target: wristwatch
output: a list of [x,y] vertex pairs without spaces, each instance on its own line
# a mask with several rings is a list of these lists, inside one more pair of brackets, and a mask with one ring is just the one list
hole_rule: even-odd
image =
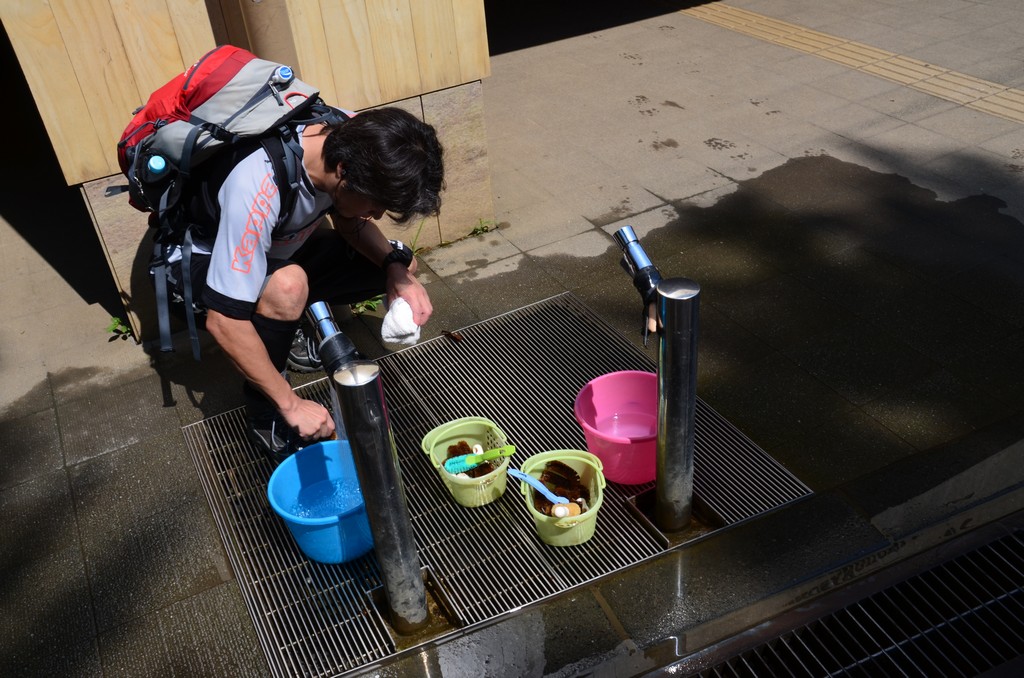
[[413,259],[413,254],[412,250],[399,240],[389,240],[393,250],[386,255],[381,264],[381,268],[385,269],[390,265],[394,263],[399,263],[408,269]]

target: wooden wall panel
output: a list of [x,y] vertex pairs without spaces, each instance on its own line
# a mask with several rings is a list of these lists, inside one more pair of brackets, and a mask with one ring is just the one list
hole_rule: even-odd
[[115,145],[133,110],[147,99],[149,94],[215,46],[218,40],[246,47],[266,58],[292,64],[301,78],[319,87],[326,102],[357,111],[478,80],[490,74],[483,0],[173,0],[0,0],[0,13],[68,183],[72,185],[117,174]]
[[[130,113],[138,104],[142,95],[135,82],[130,65],[123,51],[111,8],[107,0],[52,0],[50,4],[57,22],[75,74],[75,81],[87,102],[93,103],[89,107],[90,119],[96,135],[101,140],[118,139],[123,131]],[[113,145],[105,151],[113,153]]]
[[457,43],[454,38],[456,34],[456,26],[451,0],[419,0],[411,3],[419,79],[423,92],[430,92],[457,85],[462,82]]
[[109,0],[118,31],[121,37],[122,48],[127,57],[143,101],[148,97],[148,93],[154,91],[198,57],[183,57],[180,48],[174,39],[175,29],[165,0]]
[[287,0],[266,0],[262,2],[241,2],[242,13],[251,50],[259,56],[266,59],[293,65],[297,64],[298,60],[295,41],[292,34],[289,9]]
[[454,41],[458,47],[461,81],[464,83],[482,79],[490,75],[489,49],[486,30],[486,18],[483,0],[452,0],[455,28]]
[[[134,109],[145,101],[149,93],[215,45],[203,0],[52,0],[48,3],[35,0],[0,1],[0,13],[69,186],[118,173],[115,146]],[[197,53],[183,58],[183,50]]]
[[354,110],[368,107],[384,101],[371,44],[371,30],[365,2],[361,0],[343,0],[339,3],[332,3],[334,11],[324,13],[324,27],[333,69],[332,80],[337,99],[331,103]]
[[[297,54],[296,70],[298,77],[319,88],[322,98],[327,102],[337,105],[338,96],[334,81],[335,73],[332,67],[335,62],[330,51],[333,46],[327,38],[327,18],[322,11],[319,3],[302,0],[289,0],[292,34]],[[339,13],[335,11],[329,14]]]
[[242,10],[238,0],[206,0],[207,9],[216,44],[230,44],[251,50],[245,30],[244,20],[242,14]]
[[[216,45],[214,38],[205,0],[167,0],[167,5],[174,30],[174,34],[183,63],[185,69]],[[165,76],[164,81],[170,78]]]
[[373,53],[381,94],[383,101],[393,101],[423,92],[420,81],[415,42],[415,35],[409,3],[415,0],[365,0]]

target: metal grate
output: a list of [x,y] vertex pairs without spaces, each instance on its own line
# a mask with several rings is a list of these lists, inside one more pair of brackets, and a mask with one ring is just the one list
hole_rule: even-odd
[[[634,497],[655,487],[608,484],[595,535],[582,545],[557,548],[542,544],[514,482],[498,501],[470,510],[455,504],[419,446],[423,436],[435,426],[460,416],[483,416],[497,422],[517,449],[511,464],[518,466],[529,456],[552,449],[586,449],[584,437],[571,412],[576,393],[588,380],[608,372],[625,369],[656,370],[648,356],[588,310],[569,293],[460,329],[461,341],[440,337],[380,359],[389,414],[421,561],[455,625],[464,628],[577,587],[665,552],[671,542],[637,511]],[[185,427],[183,431],[272,670],[278,675],[334,676],[396,654],[396,644],[373,602],[373,591],[382,584],[373,553],[353,563],[334,566],[311,562],[301,554],[281,520],[271,511],[264,492],[272,469],[247,443],[240,409]],[[715,528],[725,527],[809,495],[811,491],[700,400],[695,421],[694,504]],[[508,587],[482,586],[478,572],[493,568],[507,573]],[[299,390],[329,407],[329,386],[324,378]]]
[[978,676],[1024,656],[1024,541],[1019,531],[903,581],[697,674],[706,678],[724,676]]

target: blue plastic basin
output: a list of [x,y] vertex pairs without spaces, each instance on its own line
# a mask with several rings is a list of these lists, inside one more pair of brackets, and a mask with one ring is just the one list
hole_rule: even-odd
[[285,522],[301,551],[309,558],[318,562],[335,564],[349,561],[364,555],[372,549],[373,541],[352,457],[351,449],[347,441],[326,441],[303,448],[283,461],[273,473],[268,484],[267,493],[271,507]]

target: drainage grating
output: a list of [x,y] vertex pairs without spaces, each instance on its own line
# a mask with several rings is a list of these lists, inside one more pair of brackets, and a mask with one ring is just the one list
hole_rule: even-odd
[[731,676],[977,676],[990,671],[999,675],[1020,675],[1021,666],[1014,661],[1024,655],[1024,534],[1016,532],[887,588],[697,674],[705,678]]
[[[586,449],[584,437],[571,412],[577,391],[592,377],[623,369],[656,370],[648,356],[567,293],[460,330],[461,341],[442,336],[380,359],[390,420],[420,556],[431,589],[454,625],[461,629],[572,589],[653,557],[673,546],[638,509],[636,498],[655,487],[608,484],[595,535],[582,545],[557,548],[542,544],[514,482],[498,501],[469,510],[455,504],[420,448],[420,440],[431,428],[454,418],[476,415],[496,421],[517,449],[511,464],[518,466],[530,455],[553,449]],[[264,495],[271,469],[245,439],[241,409],[185,427],[183,431],[272,671],[278,675],[334,676],[387,658],[399,652],[389,629],[372,601],[381,581],[374,554],[344,565],[323,565],[304,558]],[[694,509],[713,528],[727,527],[811,494],[810,490],[703,402],[698,400],[695,420]],[[330,407],[330,391],[326,378],[302,387],[299,392]],[[480,569],[506,571],[508,586],[481,585]]]

